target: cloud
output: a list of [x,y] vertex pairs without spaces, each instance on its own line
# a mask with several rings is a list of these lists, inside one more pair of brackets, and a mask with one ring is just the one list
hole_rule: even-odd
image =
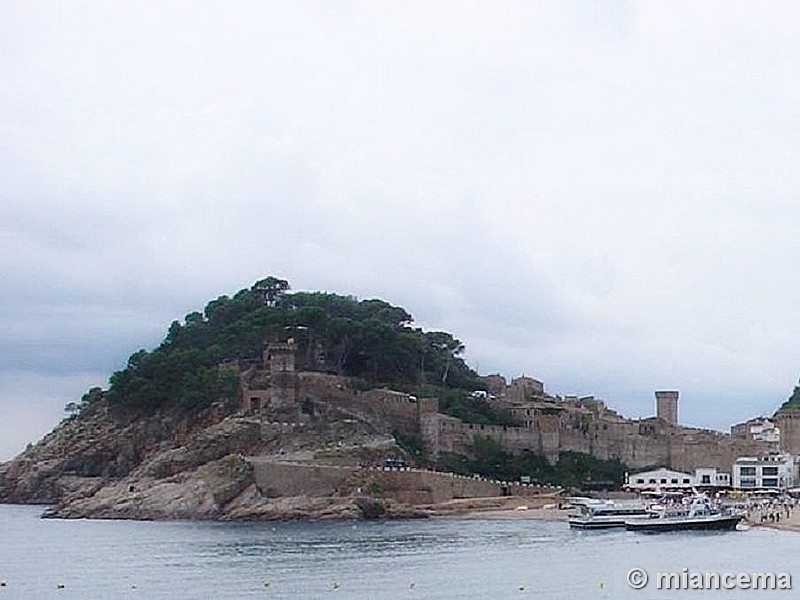
[[[3,4],[0,52],[0,263],[4,269],[0,342],[6,374],[25,372],[50,384],[85,372],[109,374],[136,348],[156,346],[170,321],[272,273],[288,279],[296,287],[387,299],[408,309],[425,327],[450,330],[467,344],[467,357],[482,370],[538,376],[556,393],[595,393],[630,414],[649,414],[655,387],[681,388],[683,414],[693,422],[719,427],[777,407],[796,381],[798,345],[791,328],[799,287],[793,225],[797,220],[798,99],[795,5],[775,2],[756,11],[747,4],[621,2],[532,4],[408,3],[400,5],[237,2],[223,7],[132,2],[67,5]],[[63,399],[43,394],[51,415],[59,414]]]
[[35,371],[26,371],[4,368],[0,373],[0,410],[4,425],[4,432],[0,440],[0,460],[7,460],[23,450],[28,443],[34,443],[40,439],[48,432],[65,416],[64,407],[68,402],[79,400],[81,396],[90,386],[102,384],[107,377],[103,373],[74,372],[68,375],[48,375]]

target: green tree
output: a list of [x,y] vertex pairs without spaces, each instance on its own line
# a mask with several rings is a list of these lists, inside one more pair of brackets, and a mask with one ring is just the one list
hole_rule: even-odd
[[780,409],[796,408],[800,408],[800,382],[797,383],[799,384],[795,386],[792,393],[788,399],[781,405]]
[[[302,368],[320,369],[363,379],[370,385],[389,385],[402,389],[431,385],[444,389],[451,388],[476,389],[481,385],[477,375],[461,358],[465,346],[448,332],[425,332],[411,326],[412,317],[406,310],[379,299],[360,300],[354,297],[322,292],[289,292],[288,281],[274,277],[267,277],[231,296],[223,295],[207,303],[205,310],[188,313],[183,320],[172,322],[161,345],[152,351],[141,350],[131,355],[125,368],[112,374],[106,396],[111,404],[155,408],[174,401],[186,406],[200,406],[216,393],[217,381],[213,371],[220,364],[232,360],[259,361],[266,343],[294,339]],[[459,401],[460,411],[484,413],[487,421],[493,419],[486,407]]]
[[255,283],[251,288],[262,300],[267,306],[274,306],[283,293],[290,289],[290,285],[288,281],[270,276]]

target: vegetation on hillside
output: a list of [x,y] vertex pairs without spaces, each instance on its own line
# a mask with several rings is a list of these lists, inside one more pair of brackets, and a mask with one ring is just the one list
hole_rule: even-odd
[[794,386],[793,392],[789,398],[782,404],[779,410],[794,408],[795,409],[800,409],[800,385]]
[[235,361],[259,361],[266,343],[292,340],[296,349],[298,367],[360,378],[372,386],[385,385],[405,389],[432,385],[438,393],[450,389],[475,389],[481,387],[479,376],[462,360],[464,345],[449,333],[423,330],[413,326],[412,316],[404,309],[377,299],[364,300],[325,292],[291,292],[288,281],[268,276],[231,296],[222,296],[208,303],[202,312],[193,312],[171,324],[163,342],[153,351],[139,350],[130,357],[126,367],[111,376],[109,389],[104,393],[112,405],[153,409],[171,402],[187,409],[201,408],[218,399],[235,397],[239,386],[236,371],[225,366]]
[[[259,363],[266,344],[292,342],[298,369],[323,371],[361,379],[368,386],[389,386],[423,397],[438,396],[441,411],[469,423],[496,425],[517,425],[510,415],[486,400],[469,393],[484,386],[482,380],[463,360],[464,345],[450,333],[414,328],[412,317],[406,310],[377,299],[364,300],[325,292],[291,292],[288,281],[269,276],[236,293],[210,301],[202,311],[192,312],[170,325],[162,343],[152,351],[140,350],[131,355],[125,367],[111,375],[108,390],[92,387],[79,402],[67,404],[67,412],[76,416],[106,397],[111,407],[152,411],[169,405],[189,412],[202,410],[217,400],[236,400],[239,388],[239,367]],[[438,466],[453,471],[510,480],[528,477],[533,481],[550,482],[572,487],[585,487],[593,483],[610,487],[621,484],[624,468],[620,463],[601,461],[579,453],[563,453],[557,465],[549,465],[543,457],[528,452],[517,457],[504,451],[498,439],[477,438],[470,454],[475,458],[445,453],[438,458]],[[408,455],[425,462],[420,438],[395,435]]]
[[479,474],[483,476],[508,481],[517,481],[526,476],[533,482],[548,483],[575,489],[617,489],[624,483],[625,465],[618,461],[605,461],[582,453],[569,451],[560,453],[558,462],[551,466],[543,456],[530,452],[514,455],[503,450],[500,440],[489,437],[476,437],[472,449],[474,458],[452,453],[441,453],[437,465],[444,470],[465,474]]
[[447,389],[439,391],[438,395],[440,412],[458,418],[467,423],[514,426],[519,425],[507,410],[500,409],[484,399],[473,397],[464,390],[458,389]]

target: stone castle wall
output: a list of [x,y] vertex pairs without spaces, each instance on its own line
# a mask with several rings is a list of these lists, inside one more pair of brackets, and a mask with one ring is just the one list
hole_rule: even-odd
[[[347,379],[326,373],[277,370],[270,371],[268,390],[243,390],[244,409],[260,404],[263,408],[294,407],[300,422],[334,409],[341,410],[371,425],[378,431],[421,438],[424,450],[433,456],[442,451],[470,455],[477,437],[489,437],[500,441],[505,450],[514,454],[530,452],[545,456],[552,464],[557,461],[561,452],[572,451],[587,454],[603,460],[618,460],[633,469],[661,466],[684,471],[702,467],[713,467],[729,472],[738,456],[757,455],[773,450],[766,442],[716,432],[682,427],[672,421],[677,418],[677,392],[657,392],[658,417],[636,420],[623,418],[595,398],[553,398],[544,394],[542,383],[529,377],[516,380],[508,387],[514,397],[497,405],[507,409],[521,425],[517,426],[484,425],[467,423],[438,413],[437,399],[418,399],[408,394],[387,389],[359,390]],[[781,427],[784,450],[800,454],[800,411],[795,410],[776,415],[776,423]]]
[[614,418],[609,420],[586,413],[577,414],[564,410],[562,414],[541,414],[521,427],[469,424],[445,415],[427,415],[422,419],[421,428],[424,447],[431,453],[452,452],[470,455],[476,437],[489,437],[499,440],[506,451],[516,454],[528,451],[543,455],[552,463],[557,461],[560,452],[573,451],[588,454],[603,460],[618,460],[633,469],[662,466],[679,470],[692,470],[698,467],[714,467],[729,472],[735,460],[740,456],[759,454],[768,450],[767,445],[760,441],[733,438],[723,433],[672,426],[660,419],[637,421]]
[[297,395],[299,400],[307,399],[344,410],[373,425],[378,429],[385,428],[388,422],[392,429],[406,436],[418,436],[420,431],[420,420],[423,415],[438,413],[438,401],[434,398],[417,398],[409,394],[386,389],[360,391],[354,388],[344,378],[320,373],[304,372],[299,374]]

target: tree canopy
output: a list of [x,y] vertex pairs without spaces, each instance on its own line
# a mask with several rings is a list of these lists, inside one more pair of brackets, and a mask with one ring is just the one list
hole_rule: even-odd
[[451,388],[474,389],[481,386],[477,375],[461,358],[465,345],[447,332],[426,332],[413,326],[413,318],[406,310],[378,299],[360,300],[354,297],[324,292],[292,292],[288,281],[274,277],[267,277],[229,297],[225,294],[209,302],[203,311],[194,311],[170,325],[162,343],[152,351],[139,350],[130,357],[126,367],[112,375],[107,396],[113,403],[155,407],[173,400],[187,407],[208,404],[216,399],[236,395],[236,374],[222,366],[233,361],[259,361],[266,343],[294,341],[299,367],[361,378],[374,385],[391,385],[408,388],[429,384]]
[[791,408],[800,409],[800,382],[795,386],[791,395],[781,406],[779,410],[783,409],[787,409]]
[[558,460],[553,466],[541,455],[526,451],[516,456],[504,450],[500,441],[493,437],[479,437],[474,438],[472,450],[472,458],[457,453],[439,453],[438,466],[443,469],[464,474],[476,474],[508,481],[515,481],[527,476],[532,482],[545,482],[577,489],[615,489],[622,485],[627,467],[618,460],[602,460],[587,454],[569,451],[560,452]]

